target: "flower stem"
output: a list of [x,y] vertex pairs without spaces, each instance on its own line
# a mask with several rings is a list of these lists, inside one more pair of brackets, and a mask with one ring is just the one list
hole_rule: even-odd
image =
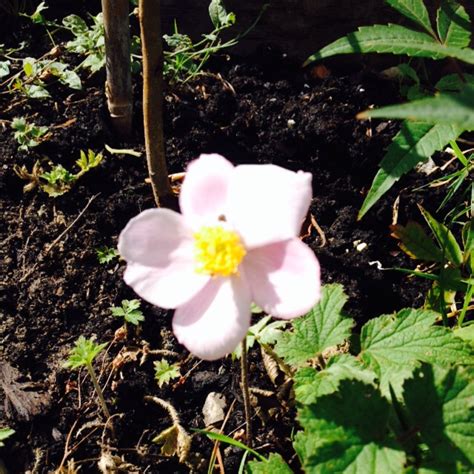
[[104,397],[93,368],[91,364],[86,365],[86,366],[99,400],[99,404],[107,420],[110,418],[110,413],[107,407]]
[[247,342],[246,337],[242,340],[241,360],[241,383],[244,405],[244,409],[246,425],[246,443],[248,447],[252,448],[252,437],[251,414],[251,409],[249,388],[248,381],[248,367],[247,346]]

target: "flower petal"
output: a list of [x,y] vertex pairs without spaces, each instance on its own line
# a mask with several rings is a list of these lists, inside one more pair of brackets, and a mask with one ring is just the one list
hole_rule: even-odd
[[233,174],[228,196],[227,219],[241,235],[247,248],[252,248],[284,240],[298,236],[304,218],[311,202],[312,190],[310,173],[290,171],[275,165],[241,165],[236,167]]
[[139,263],[145,266],[159,268],[166,268],[173,259],[184,258],[191,259],[193,251],[193,239],[191,230],[187,228],[181,215],[168,209],[149,209],[132,218],[119,236],[118,248],[120,255],[129,262]]
[[185,178],[180,193],[180,209],[187,222],[194,228],[196,228],[206,222],[216,222],[219,216],[224,213],[230,179],[235,169],[233,165],[223,157],[217,154],[203,154],[197,159],[191,162],[188,166]]
[[209,276],[196,273],[194,270],[193,262],[180,260],[176,260],[171,262],[166,268],[155,268],[144,266],[135,262],[128,263],[124,276],[125,282],[134,289],[137,294],[147,301],[157,306],[169,309],[173,309],[189,301],[206,286],[210,278]]
[[303,315],[307,312],[316,304],[320,297],[320,270],[318,261],[310,248],[298,239],[293,239],[250,250],[243,263],[245,275],[252,292],[253,301],[265,311],[273,316],[288,319]]
[[250,307],[251,301],[250,292],[243,277],[235,277],[231,278],[216,278],[211,280],[204,289],[191,300],[176,310],[173,320],[173,330],[179,342],[185,346],[192,353],[200,358],[207,360],[214,360],[220,358],[233,351],[246,335],[250,324]]

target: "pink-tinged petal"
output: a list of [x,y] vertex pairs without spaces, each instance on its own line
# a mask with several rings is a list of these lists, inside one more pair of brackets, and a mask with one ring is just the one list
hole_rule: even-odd
[[188,165],[185,179],[181,188],[180,197],[180,208],[183,215],[188,223],[195,228],[205,223],[214,222],[224,213],[227,197],[229,182],[234,171],[234,166],[222,156],[215,154],[203,154],[197,159],[193,161]]
[[202,359],[209,360],[216,360],[233,351],[244,338],[250,325],[250,307],[251,301],[250,292],[243,277],[235,277],[231,278],[213,278],[204,289],[191,300],[176,310],[173,320],[173,330],[178,340],[182,344],[192,353]]
[[252,292],[253,301],[265,311],[273,316],[288,319],[303,315],[307,312],[316,304],[320,297],[320,269],[318,261],[311,249],[298,239],[293,239],[250,250],[243,263],[245,275]]
[[242,165],[236,167],[232,179],[228,197],[227,219],[241,235],[247,248],[252,248],[292,238],[298,236],[304,218],[308,210],[312,198],[311,173],[295,172],[273,165]]
[[192,231],[185,225],[183,217],[179,213],[166,209],[148,209],[129,221],[119,237],[118,248],[120,255],[129,262],[139,263],[145,266],[159,268],[165,268],[175,259],[186,258],[191,259],[193,252],[193,242]]
[[132,287],[137,294],[147,301],[157,306],[169,309],[173,309],[184,304],[190,300],[205,287],[211,277],[196,273],[192,262],[175,260],[164,269],[147,267],[137,263],[128,263],[124,276],[124,280],[128,285]]

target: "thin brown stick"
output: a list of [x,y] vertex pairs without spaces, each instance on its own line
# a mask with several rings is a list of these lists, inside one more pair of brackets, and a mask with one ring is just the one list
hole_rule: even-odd
[[105,34],[106,68],[107,79],[106,84],[106,92],[108,108],[113,126],[118,133],[127,136],[131,135],[133,103],[131,80],[130,40],[129,27],[129,0],[102,0],[102,6]]
[[246,443],[248,447],[252,448],[253,436],[252,437],[251,414],[251,407],[248,379],[247,341],[245,337],[242,342],[241,359],[241,383],[244,405],[244,409],[246,425]]
[[165,154],[163,127],[163,54],[161,33],[160,0],[139,0],[139,16],[143,61],[143,108],[145,141],[148,169],[155,201],[157,206],[174,207],[172,203],[175,199],[169,182]]

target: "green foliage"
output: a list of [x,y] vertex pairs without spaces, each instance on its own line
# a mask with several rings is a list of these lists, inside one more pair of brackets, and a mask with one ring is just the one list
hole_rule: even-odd
[[97,356],[107,345],[106,343],[98,344],[92,339],[87,339],[81,335],[75,343],[75,347],[71,351],[68,360],[64,363],[64,367],[72,369],[77,369],[81,367],[91,367],[94,360]]
[[28,123],[25,117],[18,117],[14,118],[11,124],[12,129],[15,130],[14,137],[19,145],[18,149],[22,151],[29,151],[30,148],[38,146],[41,142],[41,138],[45,136],[48,131],[48,127],[44,126],[38,126],[33,123]]
[[297,367],[310,359],[321,355],[324,350],[343,343],[350,336],[350,330],[354,323],[352,319],[348,318],[341,312],[347,298],[341,285],[335,284],[324,286],[320,302],[306,315],[293,321],[293,331],[284,333],[279,337],[274,351],[289,364]]
[[155,375],[155,379],[157,382],[159,387],[162,388],[163,385],[167,385],[173,379],[180,377],[180,373],[179,364],[170,364],[165,358],[160,361],[154,361]]
[[104,156],[100,153],[96,154],[93,150],[89,149],[86,154],[82,149],[80,152],[80,158],[76,162],[76,163],[80,169],[79,173],[76,174],[76,179],[78,178],[93,168],[98,166],[101,162]]
[[81,63],[81,67],[89,70],[93,73],[98,71],[105,66],[105,46],[103,18],[102,12],[97,15],[91,16],[92,22],[90,28],[83,19],[76,15],[70,15],[64,18],[62,22],[64,27],[74,35],[74,39],[66,43],[66,47],[69,51],[86,56],[86,59]]
[[104,246],[96,249],[96,253],[98,260],[100,264],[106,264],[110,262],[119,256],[118,252],[115,248]]
[[178,31],[177,23],[174,24],[174,30],[172,35],[164,35],[163,37],[170,50],[164,52],[165,59],[164,70],[164,74],[172,82],[186,82],[200,74],[210,57],[224,49],[233,46],[239,41],[237,37],[223,43],[220,38],[221,32],[230,27],[235,23],[235,17],[234,13],[228,13],[222,1],[223,0],[211,0],[209,7],[209,16],[214,26],[214,30],[207,34],[203,34],[201,40],[194,44],[190,37]]
[[370,189],[362,205],[358,215],[358,219],[362,218],[366,213],[393,185],[398,179],[412,169],[419,163],[427,160],[436,151],[442,150],[450,141],[457,138],[464,130],[462,126],[446,124],[433,124],[422,122],[403,122],[400,130],[393,140],[380,164],[380,168],[373,181]]
[[3,441],[7,439],[12,436],[15,432],[16,431],[7,427],[2,427],[4,428],[0,428],[0,447],[3,447],[4,445]]
[[135,299],[131,300],[122,300],[121,307],[110,307],[113,316],[125,318],[124,319],[126,322],[136,326],[141,322],[145,320],[145,318],[141,310],[139,309],[141,304],[139,300]]
[[[275,343],[283,333],[281,329],[287,325],[288,321],[280,320],[272,321],[271,316],[263,316],[257,323],[250,327],[246,338],[247,350],[253,347],[256,341],[260,344],[275,344]],[[240,343],[232,353],[232,359],[240,359],[242,351]],[[261,313],[262,311],[259,307],[257,312]]]
[[[359,220],[401,176],[411,170],[419,163],[427,160],[434,152],[442,149],[466,130],[474,130],[474,83],[471,76],[460,73],[456,79],[453,75],[441,79],[436,86],[437,90],[446,92],[434,97],[426,97],[428,88],[424,89],[414,69],[407,65],[401,65],[396,68],[398,76],[408,78],[415,83],[402,91],[412,102],[367,111],[358,115],[359,118],[394,118],[415,120],[415,122],[405,122],[390,146],[360,210]],[[469,47],[472,28],[468,14],[463,6],[452,0],[442,0],[436,14],[436,28],[433,28],[428,11],[422,0],[386,0],[388,4],[412,21],[421,31],[394,24],[361,27],[357,31],[335,41],[309,57],[305,64],[338,54],[361,53],[387,53],[435,59],[454,58],[474,65],[474,50]],[[456,175],[454,184],[450,189],[449,199],[466,177],[466,170],[462,176]]]
[[44,180],[41,184],[41,189],[47,193],[51,197],[56,197],[64,194],[69,191],[72,185],[75,181],[76,177],[61,165],[55,165],[50,171],[42,173],[39,177]]
[[[474,364],[474,347],[472,343],[472,331],[453,330],[436,325],[439,316],[436,312],[419,309],[404,309],[394,315],[384,315],[369,321],[362,327],[360,336],[353,334],[350,340],[349,353],[336,353],[318,369],[314,368],[313,353],[309,351],[304,362],[298,357],[299,367],[294,376],[294,385],[298,420],[302,429],[296,433],[293,445],[300,459],[304,472],[323,474],[332,472],[358,474],[467,472],[474,461],[474,382],[472,378],[472,368]],[[311,312],[325,316],[324,327],[338,327],[341,321],[341,310],[346,298],[339,285],[328,285],[323,293],[325,298]],[[305,340],[300,343],[318,347],[321,332],[308,327]],[[337,297],[342,303],[332,311],[325,311]],[[261,460],[248,465],[264,469],[267,461]],[[250,471],[255,472],[278,472],[276,463],[272,470]],[[301,328],[297,319],[290,323]],[[461,333],[467,340],[460,339]]]
[[250,474],[292,474],[293,471],[291,470],[282,457],[282,456],[276,453],[272,453],[267,460],[263,461],[250,461],[247,465],[247,472]]

